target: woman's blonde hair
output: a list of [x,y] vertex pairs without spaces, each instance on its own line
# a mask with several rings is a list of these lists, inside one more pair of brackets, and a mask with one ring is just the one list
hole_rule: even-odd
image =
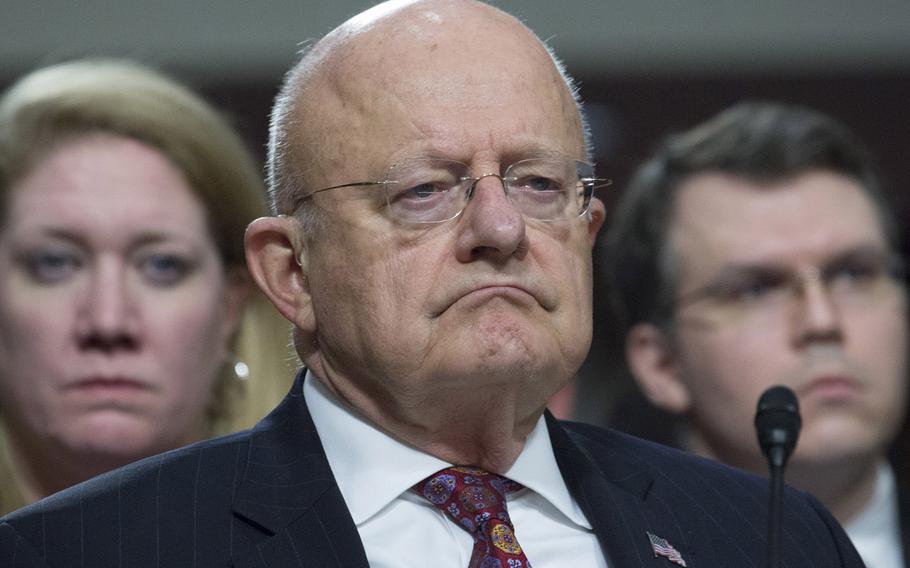
[[[39,163],[54,147],[78,137],[99,133],[113,134],[138,140],[162,152],[182,171],[207,214],[208,226],[230,277],[246,277],[243,244],[244,229],[253,219],[267,213],[264,188],[259,168],[244,144],[225,119],[199,96],[162,74],[132,62],[120,60],[90,59],[59,64],[36,70],[16,82],[0,100],[0,220],[5,216],[7,194],[13,185]],[[261,294],[254,293],[246,307],[244,317],[231,350],[250,367],[250,384],[245,385],[234,373],[234,361],[226,361],[209,409],[210,434],[217,435],[248,426],[282,395],[294,361],[288,346],[289,327]],[[8,441],[0,440],[0,513],[25,504],[17,485],[14,464],[9,463]],[[242,390],[247,390],[256,400],[246,400]]]

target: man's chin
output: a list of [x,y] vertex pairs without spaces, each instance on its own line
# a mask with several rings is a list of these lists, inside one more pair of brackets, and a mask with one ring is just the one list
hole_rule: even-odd
[[563,383],[561,376],[551,364],[545,364],[546,359],[530,356],[525,352],[515,352],[505,349],[492,353],[480,353],[473,355],[465,355],[438,375],[448,377],[447,383],[451,386],[470,389],[495,387],[504,388],[513,385],[524,388],[531,388],[543,382],[552,383],[556,382]]
[[856,467],[868,462],[876,462],[885,457],[885,451],[873,438],[869,432],[860,432],[844,429],[843,434],[821,435],[815,435],[808,433],[805,439],[799,440],[790,467],[795,468],[803,468],[817,470],[825,468]]

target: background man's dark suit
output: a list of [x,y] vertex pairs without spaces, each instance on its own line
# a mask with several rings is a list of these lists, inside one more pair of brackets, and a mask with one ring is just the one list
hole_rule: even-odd
[[[368,567],[362,545],[330,470],[301,392],[302,373],[283,403],[251,431],[195,445],[136,463],[71,489],[6,517],[0,527],[0,566],[11,568],[38,566],[130,567],[225,566],[248,567]],[[559,425],[551,418],[549,425],[557,460],[569,487],[592,523],[613,568],[648,566],[668,568],[673,564],[653,553],[646,532],[661,536],[678,549],[690,568],[763,566],[765,521],[764,480],[697,458],[613,432],[578,424]],[[860,566],[859,561],[842,561],[843,551],[851,549],[838,525],[812,498],[793,492],[788,495],[784,558],[786,567]]]

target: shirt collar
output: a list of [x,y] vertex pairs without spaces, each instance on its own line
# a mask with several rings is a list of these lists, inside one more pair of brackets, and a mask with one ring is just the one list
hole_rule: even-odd
[[845,530],[867,564],[872,566],[877,564],[868,560],[867,555],[877,555],[889,550],[900,550],[899,517],[897,486],[892,468],[886,463],[881,463],[878,468],[873,496],[863,510],[843,526]]
[[[396,440],[363,418],[332,394],[315,375],[308,371],[303,386],[303,394],[337,483],[355,523],[361,525],[417,483],[440,470],[453,465]],[[559,471],[547,429],[545,420],[542,415],[528,438],[521,454],[505,475],[547,500],[573,523],[587,529],[592,529],[577,503],[571,496]]]
[[593,528],[576,501],[571,495],[558,467],[544,416],[541,416],[536,425],[527,438],[524,448],[516,461],[505,474],[505,476],[523,485],[548,501],[574,524],[589,530]]

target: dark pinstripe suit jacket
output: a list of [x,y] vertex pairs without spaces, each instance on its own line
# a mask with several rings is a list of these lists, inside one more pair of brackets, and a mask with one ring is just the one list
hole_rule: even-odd
[[[138,462],[81,484],[5,517],[0,524],[0,566],[7,568],[46,566],[58,568],[155,567],[368,567],[358,534],[335,482],[301,393],[302,375],[298,377],[291,392],[281,405],[251,431],[197,444]],[[671,568],[676,565],[654,554],[647,533],[663,537],[681,553],[689,568],[764,567],[767,482],[724,466],[614,432],[577,424],[559,424],[547,417],[557,460],[569,487],[593,525],[612,568],[637,567]],[[786,567],[857,567],[863,565],[837,523],[814,499],[791,490],[787,495],[783,559]]]

